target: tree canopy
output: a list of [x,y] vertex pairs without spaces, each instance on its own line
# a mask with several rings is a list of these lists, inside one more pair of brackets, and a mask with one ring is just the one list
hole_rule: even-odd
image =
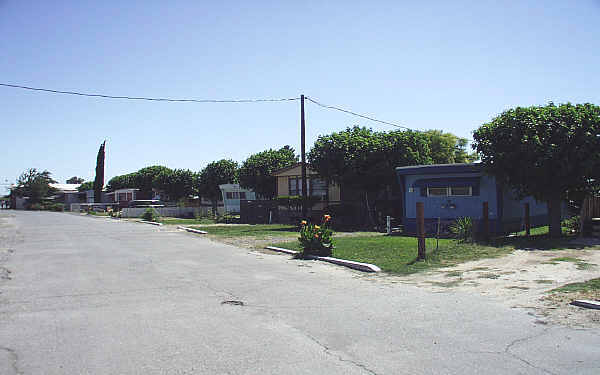
[[79,192],[83,192],[89,190],[93,190],[93,181],[86,181],[88,182],[84,182],[77,188]]
[[74,176],[67,180],[66,181],[67,184],[80,184],[84,182],[84,179],[82,178],[76,177],[78,176]]
[[520,196],[533,195],[537,200],[549,202],[550,232],[551,236],[560,236],[560,205],[569,192],[596,190],[600,179],[600,107],[590,104],[562,104],[557,106],[551,103],[546,106],[518,107],[504,112],[479,128],[474,132],[475,148],[479,152],[483,164],[487,172],[495,176],[498,181],[512,187]]
[[272,175],[275,171],[292,165],[299,161],[293,148],[287,145],[277,150],[269,149],[249,156],[242,164],[239,173],[239,177],[240,185],[245,188],[251,189],[259,195],[265,198],[272,199],[276,194],[276,178]]
[[186,169],[173,169],[175,170],[166,169],[160,171],[159,174],[154,177],[153,182],[153,186],[163,192],[173,201],[178,201],[183,198],[185,198],[194,193],[196,189],[197,177],[196,173]]
[[38,203],[56,192],[56,190],[49,185],[53,183],[57,182],[51,178],[51,173],[46,170],[40,172],[35,168],[31,168],[20,175],[16,182],[16,187],[11,191],[19,197],[28,197],[28,204]]
[[200,173],[199,191],[201,195],[211,200],[216,209],[216,203],[221,195],[219,187],[220,184],[236,183],[238,180],[238,165],[235,161],[227,159],[223,159],[208,164]]
[[451,133],[445,133],[440,130],[429,130],[423,133],[428,138],[431,157],[434,164],[461,163],[471,162],[477,159],[477,154],[468,154],[467,147],[468,142],[466,138],[461,138]]
[[341,185],[353,187],[368,192],[380,189],[386,185],[391,185],[396,182],[395,167],[420,164],[431,164],[433,160],[431,156],[428,136],[421,132],[407,131],[376,132],[371,129],[356,126],[342,131],[319,137],[307,157],[310,168],[315,171],[322,177],[331,182],[335,182]]
[[140,189],[141,193],[147,194],[151,193],[153,188],[157,188],[156,182],[155,178],[162,173],[170,173],[173,171],[169,168],[164,166],[150,166],[141,169],[136,172],[132,174],[132,187]]

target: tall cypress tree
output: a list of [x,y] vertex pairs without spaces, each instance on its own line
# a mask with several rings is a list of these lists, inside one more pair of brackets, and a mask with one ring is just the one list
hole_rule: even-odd
[[104,183],[104,173],[105,151],[105,146],[106,140],[100,146],[97,156],[96,173],[94,183],[94,202],[101,203],[101,195]]

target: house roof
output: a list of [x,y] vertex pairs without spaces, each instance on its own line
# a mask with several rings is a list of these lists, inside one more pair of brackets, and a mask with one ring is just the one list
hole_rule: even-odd
[[[278,170],[273,172],[272,175],[274,176],[278,176],[283,174],[286,172],[293,170],[293,169],[301,167],[301,163],[299,162],[292,165]],[[313,175],[317,174],[317,173],[307,167],[307,174]]]
[[60,192],[65,193],[71,193],[78,192],[78,187],[82,184],[67,184],[55,183],[51,183],[50,186],[56,189]]
[[456,163],[454,164],[442,164],[422,165],[399,167],[396,168],[396,173],[399,175],[432,174],[461,173],[467,173],[480,172],[484,169],[481,163]]

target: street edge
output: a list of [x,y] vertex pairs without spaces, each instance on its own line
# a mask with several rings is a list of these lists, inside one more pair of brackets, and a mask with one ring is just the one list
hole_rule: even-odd
[[177,226],[178,229],[186,230],[186,231],[199,234],[207,234],[208,232],[195,229],[183,226]]
[[[381,270],[378,266],[371,264],[358,262],[331,257],[309,256],[308,255],[308,259],[318,260],[323,261],[334,264],[343,266],[365,272],[381,272]],[[279,252],[285,253],[291,255],[295,255],[300,252],[292,250],[271,246],[267,246],[266,249]]]

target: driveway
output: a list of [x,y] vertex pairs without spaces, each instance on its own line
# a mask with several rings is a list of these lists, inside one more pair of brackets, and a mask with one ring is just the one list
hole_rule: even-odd
[[373,282],[366,276],[325,263],[294,260],[217,243],[176,229],[61,213],[0,211],[0,263],[4,270],[0,282],[0,374],[502,374],[596,374],[600,372],[600,329],[576,329],[543,323],[523,309],[510,307],[494,299],[460,290],[442,294],[413,285]]

